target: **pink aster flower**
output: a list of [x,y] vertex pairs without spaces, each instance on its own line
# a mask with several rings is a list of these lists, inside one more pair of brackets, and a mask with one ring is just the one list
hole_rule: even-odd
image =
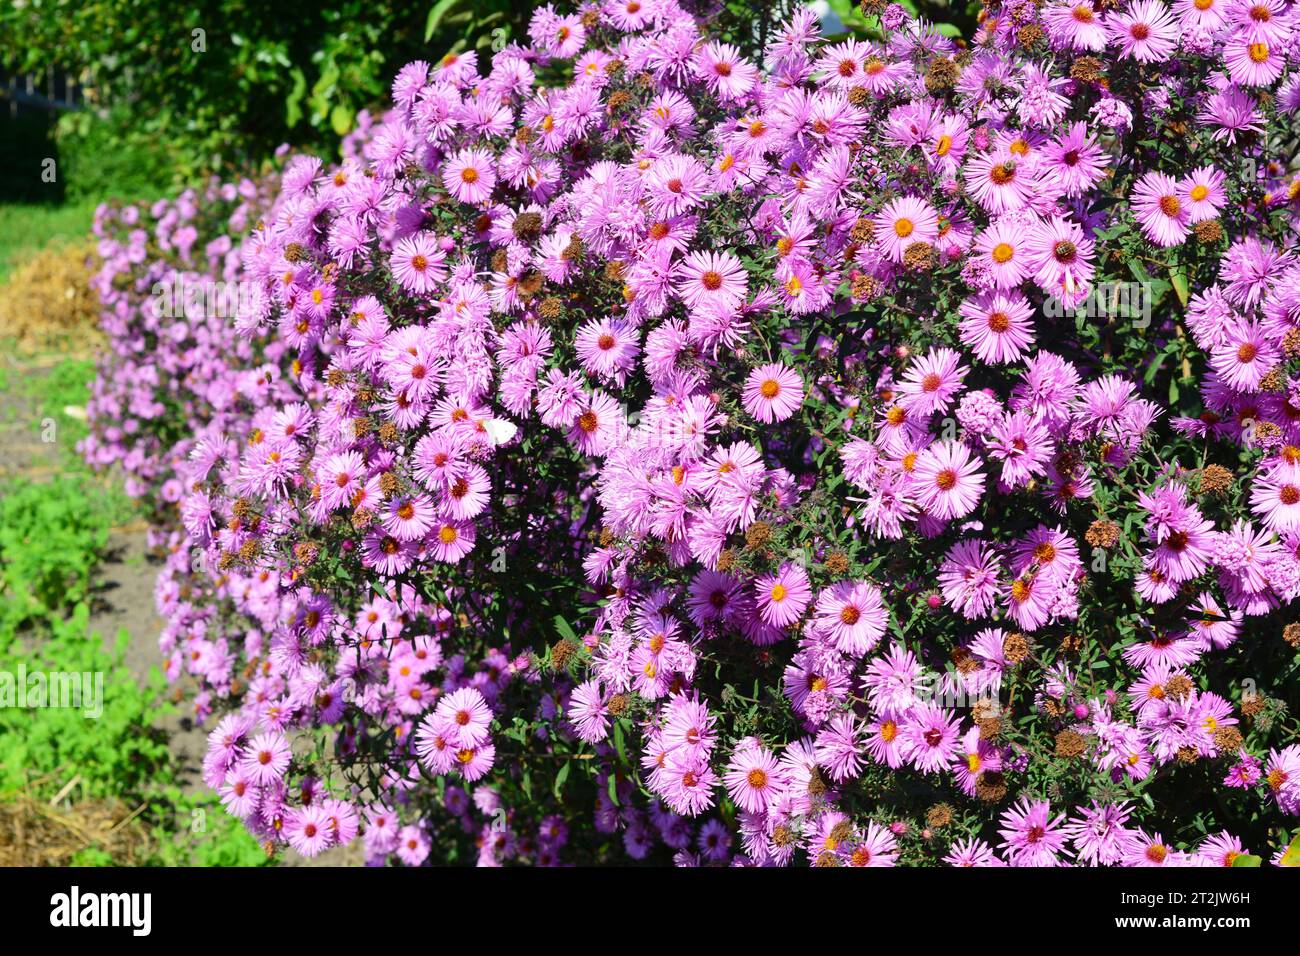
[[434,523],[436,515],[432,500],[428,496],[421,493],[402,495],[396,495],[390,498],[385,505],[382,523],[385,530],[400,541],[413,541],[423,537]]
[[1063,852],[1067,834],[1061,825],[1065,818],[1063,813],[1052,819],[1049,801],[1022,797],[1017,804],[1003,813],[1001,818],[1002,828],[998,831],[1005,839],[1000,846],[1008,852],[1009,861],[1015,866],[1028,866],[1035,867],[1060,865],[1059,855]]
[[747,277],[741,262],[733,253],[721,252],[692,252],[678,264],[676,271],[677,279],[676,288],[687,308],[696,309],[709,306],[732,310],[743,301],[747,290]]
[[477,747],[485,743],[489,736],[492,712],[481,692],[475,688],[461,688],[439,699],[436,709],[431,718],[451,743],[457,748]]
[[600,681],[593,679],[578,685],[571,693],[566,715],[579,737],[586,742],[593,744],[605,739],[608,733],[610,715],[607,708],[609,696],[603,689]]
[[1231,867],[1237,858],[1247,853],[1240,838],[1226,831],[1207,837],[1196,849],[1194,855],[1196,863],[1202,866]]
[[1031,274],[1031,254],[1027,235],[1023,226],[1005,221],[998,221],[976,237],[973,248],[986,268],[997,289],[1013,289]]
[[624,434],[627,424],[622,410],[614,399],[606,393],[597,391],[579,403],[568,431],[568,437],[579,452],[589,455],[601,455],[607,453]]
[[987,453],[990,459],[1002,461],[1001,481],[1012,488],[1025,485],[1033,478],[1044,475],[1055,448],[1048,430],[1040,420],[1024,411],[1017,411],[1004,417],[1003,421],[994,427],[987,441]]
[[977,539],[967,538],[959,541],[949,550],[940,568],[938,580],[945,602],[971,620],[985,616],[992,610],[998,590],[998,580],[1002,567],[1001,559],[988,543]]
[[609,318],[588,322],[578,329],[574,344],[585,369],[620,386],[624,381],[628,372],[634,368],[640,349],[636,332],[626,320]]
[[420,826],[412,824],[401,828],[398,834],[398,840],[396,854],[406,866],[420,866],[427,858],[432,848],[428,838]]
[[1052,4],[1044,12],[1044,24],[1050,35],[1066,48],[1073,50],[1099,51],[1104,48],[1106,41],[1102,15],[1095,10],[1090,0],[1066,0]]
[[898,385],[898,390],[901,394],[898,402],[907,412],[922,418],[947,408],[953,397],[960,391],[963,380],[970,368],[960,365],[960,356],[955,350],[940,347],[915,360],[908,368]]
[[995,364],[1017,361],[1034,342],[1034,331],[1031,319],[1034,309],[1021,293],[994,292],[981,294],[963,301],[959,309],[962,318],[959,328],[960,340],[973,350],[976,356],[986,363]]
[[993,850],[987,843],[975,838],[967,838],[954,841],[943,861],[954,867],[972,868],[985,867],[996,867],[1005,865],[995,855]]
[[446,277],[447,273],[443,264],[446,257],[435,236],[427,232],[421,232],[398,241],[389,259],[394,277],[405,290],[418,294],[431,293]]
[[1216,218],[1227,202],[1227,195],[1224,185],[1227,176],[1212,165],[1206,165],[1194,170],[1182,179],[1180,185],[1179,198],[1188,208],[1189,222],[1194,224],[1206,220]]
[[1188,209],[1179,198],[1179,184],[1171,177],[1155,170],[1145,174],[1135,186],[1131,197],[1134,213],[1144,234],[1152,242],[1164,248],[1181,244],[1188,236],[1190,217]]
[[742,394],[742,399],[745,410],[756,419],[768,424],[790,418],[801,406],[804,392],[801,378],[795,371],[780,363],[772,363],[755,368],[746,379]]
[[1239,34],[1226,40],[1223,50],[1223,61],[1233,82],[1246,86],[1258,87],[1271,85],[1285,71],[1287,60],[1285,44],[1270,42],[1262,38]]
[[1280,532],[1293,530],[1300,527],[1300,466],[1284,464],[1256,477],[1251,490],[1251,511],[1260,518],[1266,529]]
[[1125,852],[1122,858],[1123,865],[1133,867],[1179,866],[1184,860],[1186,855],[1167,845],[1159,834],[1149,834],[1145,831],[1139,829],[1132,832]]
[[841,581],[823,590],[818,596],[815,608],[817,628],[834,642],[837,649],[854,657],[860,657],[876,646],[885,633],[888,617],[879,589],[868,582]]
[[693,157],[677,154],[662,157],[657,161],[646,176],[647,197],[651,212],[661,218],[675,215],[693,208],[701,203],[708,190],[710,174],[707,168]]
[[914,197],[902,197],[889,202],[874,218],[875,234],[884,254],[894,262],[902,262],[907,248],[917,242],[933,244],[938,236],[938,217],[934,208],[924,201]]
[[974,198],[985,211],[993,215],[1023,208],[1032,192],[1032,184],[1024,168],[1023,158],[1010,151],[1001,149],[968,159],[964,177],[968,188]]
[[292,847],[304,856],[309,858],[317,856],[332,843],[332,833],[329,815],[323,807],[313,805],[293,810],[285,815],[282,835]]
[[372,530],[363,541],[362,550],[363,564],[386,576],[394,576],[409,568],[414,561],[418,543],[414,541],[401,541],[394,536],[377,530]]
[[918,501],[926,513],[941,520],[952,520],[968,514],[976,507],[983,493],[985,478],[966,445],[956,441],[940,441],[930,446],[918,456],[913,470],[914,490]]
[[1078,224],[1064,217],[1057,216],[1045,221],[1031,231],[1027,251],[1029,263],[1028,268],[1039,287],[1049,294],[1054,294],[1067,303],[1086,295],[1094,276],[1094,244]]
[[444,185],[458,201],[474,205],[488,201],[496,183],[493,157],[487,151],[480,149],[466,149],[457,153],[444,164],[442,175]]
[[1131,57],[1143,63],[1162,62],[1170,58],[1178,44],[1179,28],[1163,0],[1138,0],[1121,11],[1110,12],[1105,21],[1112,45],[1118,47],[1120,58]]
[[780,567],[777,572],[759,577],[754,584],[759,615],[764,622],[774,627],[783,628],[788,627],[800,618],[811,600],[811,590],[806,572],[800,565],[788,562]]
[[961,745],[953,760],[952,768],[957,785],[968,797],[976,794],[978,780],[981,774],[986,773],[1001,772],[1003,765],[1003,758],[1000,750],[988,741],[981,739],[981,731],[977,725],[969,729],[962,738]]
[[723,777],[724,784],[734,803],[743,810],[753,813],[764,813],[780,798],[785,788],[784,770],[769,749],[755,743],[742,743],[734,751]]
[[436,524],[425,539],[436,560],[448,563],[456,563],[473,549],[476,537],[476,530],[473,522],[449,520]]
[[937,772],[950,764],[958,748],[960,737],[960,718],[932,703],[923,703],[914,708],[904,719],[900,733],[900,745],[903,756],[923,773]]
[[1211,349],[1210,364],[1227,385],[1239,391],[1251,393],[1259,391],[1262,380],[1281,360],[1281,352],[1277,345],[1275,336],[1268,333],[1260,322],[1240,320],[1227,327],[1225,341]]
[[872,821],[868,821],[866,833],[848,849],[848,865],[856,867],[892,867],[896,865],[898,850],[896,837],[890,830]]
[[291,760],[291,751],[287,739],[281,733],[263,733],[253,738],[250,742],[241,762],[241,769],[250,776],[257,785],[263,786],[275,783],[282,779],[287,771]]
[[[1067,196],[1078,196],[1090,189],[1103,178],[1109,157],[1089,132],[1086,123],[1080,121],[1071,125],[1066,133],[1042,147],[1041,154],[1044,162],[1059,178]],[[1087,0],[1083,0],[1082,5],[1092,9]]]
[[735,102],[743,99],[754,86],[758,78],[758,69],[744,59],[737,48],[729,44],[714,42],[706,45],[696,54],[696,71],[723,102]]

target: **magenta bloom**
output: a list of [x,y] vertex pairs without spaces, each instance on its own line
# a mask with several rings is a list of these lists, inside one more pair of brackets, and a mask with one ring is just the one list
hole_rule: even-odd
[[747,276],[739,259],[731,252],[693,252],[686,257],[677,267],[677,290],[688,307],[694,309],[709,305],[725,308],[733,308],[744,298],[747,288]]
[[818,597],[815,610],[818,628],[832,640],[840,651],[858,658],[876,646],[885,633],[888,617],[879,589],[867,582],[842,581],[823,590]]
[[436,560],[451,563],[456,563],[473,549],[476,537],[475,525],[471,522],[451,520],[436,524],[425,540]]
[[489,199],[496,182],[493,157],[484,149],[461,150],[449,159],[443,168],[443,182],[451,195],[461,202],[477,205]]
[[326,810],[319,806],[307,806],[286,814],[282,833],[292,847],[304,856],[310,858],[318,855],[332,843],[332,833],[330,817]]
[[723,782],[733,802],[743,810],[753,813],[764,813],[781,795],[785,787],[784,770],[769,750],[755,743],[747,745],[743,742],[733,753],[731,760],[723,776]]
[[1063,813],[1052,819],[1050,804],[1045,800],[1032,800],[1028,797],[1022,797],[1017,804],[1003,813],[999,833],[1005,838],[1000,847],[1007,850],[1009,861],[1016,866],[1055,866],[1060,864],[1059,856],[1063,851],[1068,832],[1060,825],[1065,818]]
[[1135,215],[1144,234],[1154,244],[1164,247],[1180,245],[1188,236],[1190,217],[1189,212],[1179,197],[1179,185],[1173,178],[1163,173],[1153,171],[1145,174],[1135,186],[1131,198]]
[[1259,322],[1238,321],[1229,327],[1224,341],[1211,350],[1210,364],[1227,385],[1242,392],[1258,392],[1263,379],[1278,363],[1282,356],[1274,336],[1268,333]]
[[998,581],[1002,566],[1000,558],[984,541],[968,538],[957,542],[948,552],[940,568],[938,579],[945,602],[970,620],[986,616],[993,607],[998,588]]
[[446,255],[439,245],[436,237],[426,231],[402,239],[396,244],[390,258],[394,277],[404,289],[417,294],[431,293],[446,277],[444,263]]
[[927,513],[941,520],[951,520],[969,514],[978,503],[983,492],[985,478],[966,445],[955,441],[940,441],[930,446],[918,456],[913,474],[918,502]]
[[960,356],[956,351],[946,348],[939,348],[919,358],[911,364],[899,384],[898,389],[901,395],[898,403],[910,413],[923,417],[947,408],[953,397],[960,391],[962,382],[970,368],[960,365]]
[[917,242],[933,244],[938,236],[938,217],[934,208],[922,200],[912,197],[901,197],[890,202],[876,215],[874,221],[876,237],[885,255],[894,262],[901,262],[908,247]]
[[1034,342],[1034,333],[1031,319],[1034,309],[1021,293],[994,292],[981,294],[963,301],[959,309],[962,319],[959,329],[961,341],[973,350],[976,356],[986,363],[995,364],[1017,361]]
[[1192,224],[1217,217],[1227,201],[1227,194],[1224,185],[1227,175],[1210,164],[1198,168],[1186,176],[1180,183],[1179,199],[1188,207],[1189,220]]
[[281,733],[264,733],[253,738],[249,743],[240,767],[259,785],[272,784],[282,779],[290,764],[291,752],[287,739]]
[[700,204],[708,190],[710,175],[708,169],[693,157],[676,154],[667,156],[657,161],[647,177],[648,196],[651,212],[660,217],[669,217],[688,210]]
[[979,254],[997,289],[1013,289],[1031,274],[1031,254],[1026,233],[1021,226],[1009,222],[1001,221],[993,224],[975,239],[974,251]]
[[602,691],[600,680],[589,680],[577,686],[571,694],[567,714],[569,720],[580,738],[588,743],[596,743],[608,736],[609,716],[607,706],[609,696]]
[[458,748],[477,747],[485,743],[489,736],[492,712],[481,692],[474,688],[462,688],[440,698],[433,716],[436,724],[451,743]]
[[803,400],[803,384],[798,374],[791,369],[779,363],[772,363],[755,368],[746,379],[743,390],[742,399],[745,410],[756,419],[768,424],[790,418],[799,408]]
[[948,766],[952,761],[960,740],[960,718],[933,704],[925,703],[919,705],[905,717],[900,733],[900,745],[903,756],[920,771],[926,773],[936,772]]
[[1120,57],[1131,57],[1143,63],[1161,62],[1170,58],[1178,44],[1179,28],[1163,0],[1138,0],[1123,10],[1110,13],[1106,20],[1106,26],[1111,38],[1111,43],[1118,47]]
[[811,592],[807,575],[800,565],[786,562],[776,573],[759,577],[755,583],[758,613],[764,622],[774,627],[786,628],[799,619],[810,602]]
[[1251,509],[1261,520],[1266,528],[1275,531],[1289,531],[1300,527],[1300,466],[1285,464],[1257,477],[1254,482],[1251,493]]

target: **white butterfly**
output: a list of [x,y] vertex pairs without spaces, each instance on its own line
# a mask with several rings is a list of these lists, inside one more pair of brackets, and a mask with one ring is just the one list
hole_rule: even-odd
[[500,446],[510,441],[518,433],[518,426],[508,420],[494,419],[480,421],[481,427],[488,435],[494,445]]

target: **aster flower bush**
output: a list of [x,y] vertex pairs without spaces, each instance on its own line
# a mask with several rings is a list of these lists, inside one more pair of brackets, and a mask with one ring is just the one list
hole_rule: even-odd
[[[539,417],[603,459],[597,484],[606,541],[586,561],[590,581],[614,588],[591,627],[589,677],[573,695],[577,732],[591,744],[638,725],[645,810],[623,813],[624,825],[678,851],[678,860],[840,863],[1156,863],[1237,859],[1243,829],[1259,851],[1286,843],[1279,819],[1294,811],[1294,745],[1285,746],[1296,644],[1284,609],[1294,598],[1295,544],[1276,512],[1294,455],[1288,362],[1294,352],[1293,157],[1295,86],[1281,65],[1290,35],[1285,8],[1144,4],[1104,12],[1090,4],[994,5],[964,50],[893,7],[867,5],[880,27],[872,41],[819,42],[811,15],[795,14],[765,51],[765,75],[724,46],[665,35],[618,52],[625,67],[652,73],[657,100],[628,135],[630,155],[617,169],[607,159],[574,186],[573,232],[622,284],[623,307],[574,318],[577,359],[591,394],[548,420],[555,374],[538,390]],[[727,836],[693,844],[666,834],[663,812],[698,819],[717,812]],[[582,350],[584,319],[609,337],[604,358]],[[606,421],[600,393],[621,391],[627,413]],[[1102,297],[1134,294],[1121,311]]]
[[230,269],[260,290],[234,323],[231,366],[265,377],[244,344],[258,341],[283,376],[240,421],[220,420],[185,448],[179,513],[208,581],[196,606],[173,581],[159,587],[171,621],[164,648],[204,683],[202,710],[221,708],[204,775],[255,833],[309,855],[362,834],[369,861],[590,862],[625,858],[765,865],[1240,865],[1283,860],[1300,804],[1300,746],[1294,745],[1300,575],[1300,402],[1293,396],[1300,334],[1293,8],[1280,2],[990,3],[974,36],[958,43],[894,6],[867,0],[870,36],[827,40],[807,9],[768,25],[768,45],[752,57],[677,0],[621,1],[535,11],[526,45],[408,65],[392,83],[393,110],[336,169],[299,157]]
[[[261,353],[249,339],[236,336],[232,321],[239,307],[237,238],[249,229],[275,185],[246,178],[238,182],[213,182],[201,190],[188,190],[174,199],[150,203],[102,204],[96,211],[93,229],[97,241],[97,268],[91,280],[100,302],[100,325],[109,343],[101,353],[93,392],[87,411],[93,429],[78,449],[94,469],[120,468],[127,494],[140,500],[145,514],[158,530],[175,522],[175,506],[184,491],[176,470],[187,454],[194,432],[228,416],[240,397],[232,386],[234,371],[250,370]],[[270,342],[273,353],[286,348]]]

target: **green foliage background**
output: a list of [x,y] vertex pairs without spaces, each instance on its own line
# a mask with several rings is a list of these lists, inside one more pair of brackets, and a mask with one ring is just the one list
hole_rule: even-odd
[[[358,110],[382,104],[394,73],[407,61],[476,46],[490,54],[493,43],[502,46],[526,24],[532,5],[508,0],[322,0],[318,2],[245,0],[8,0],[0,5],[0,74],[43,74],[49,68],[79,76],[88,86],[92,108],[64,114],[55,125],[53,138],[71,195],[103,195],[106,182],[129,198],[217,171],[227,172],[259,162],[284,143],[335,157],[340,136],[352,129]],[[40,129],[23,135],[40,143]]]

